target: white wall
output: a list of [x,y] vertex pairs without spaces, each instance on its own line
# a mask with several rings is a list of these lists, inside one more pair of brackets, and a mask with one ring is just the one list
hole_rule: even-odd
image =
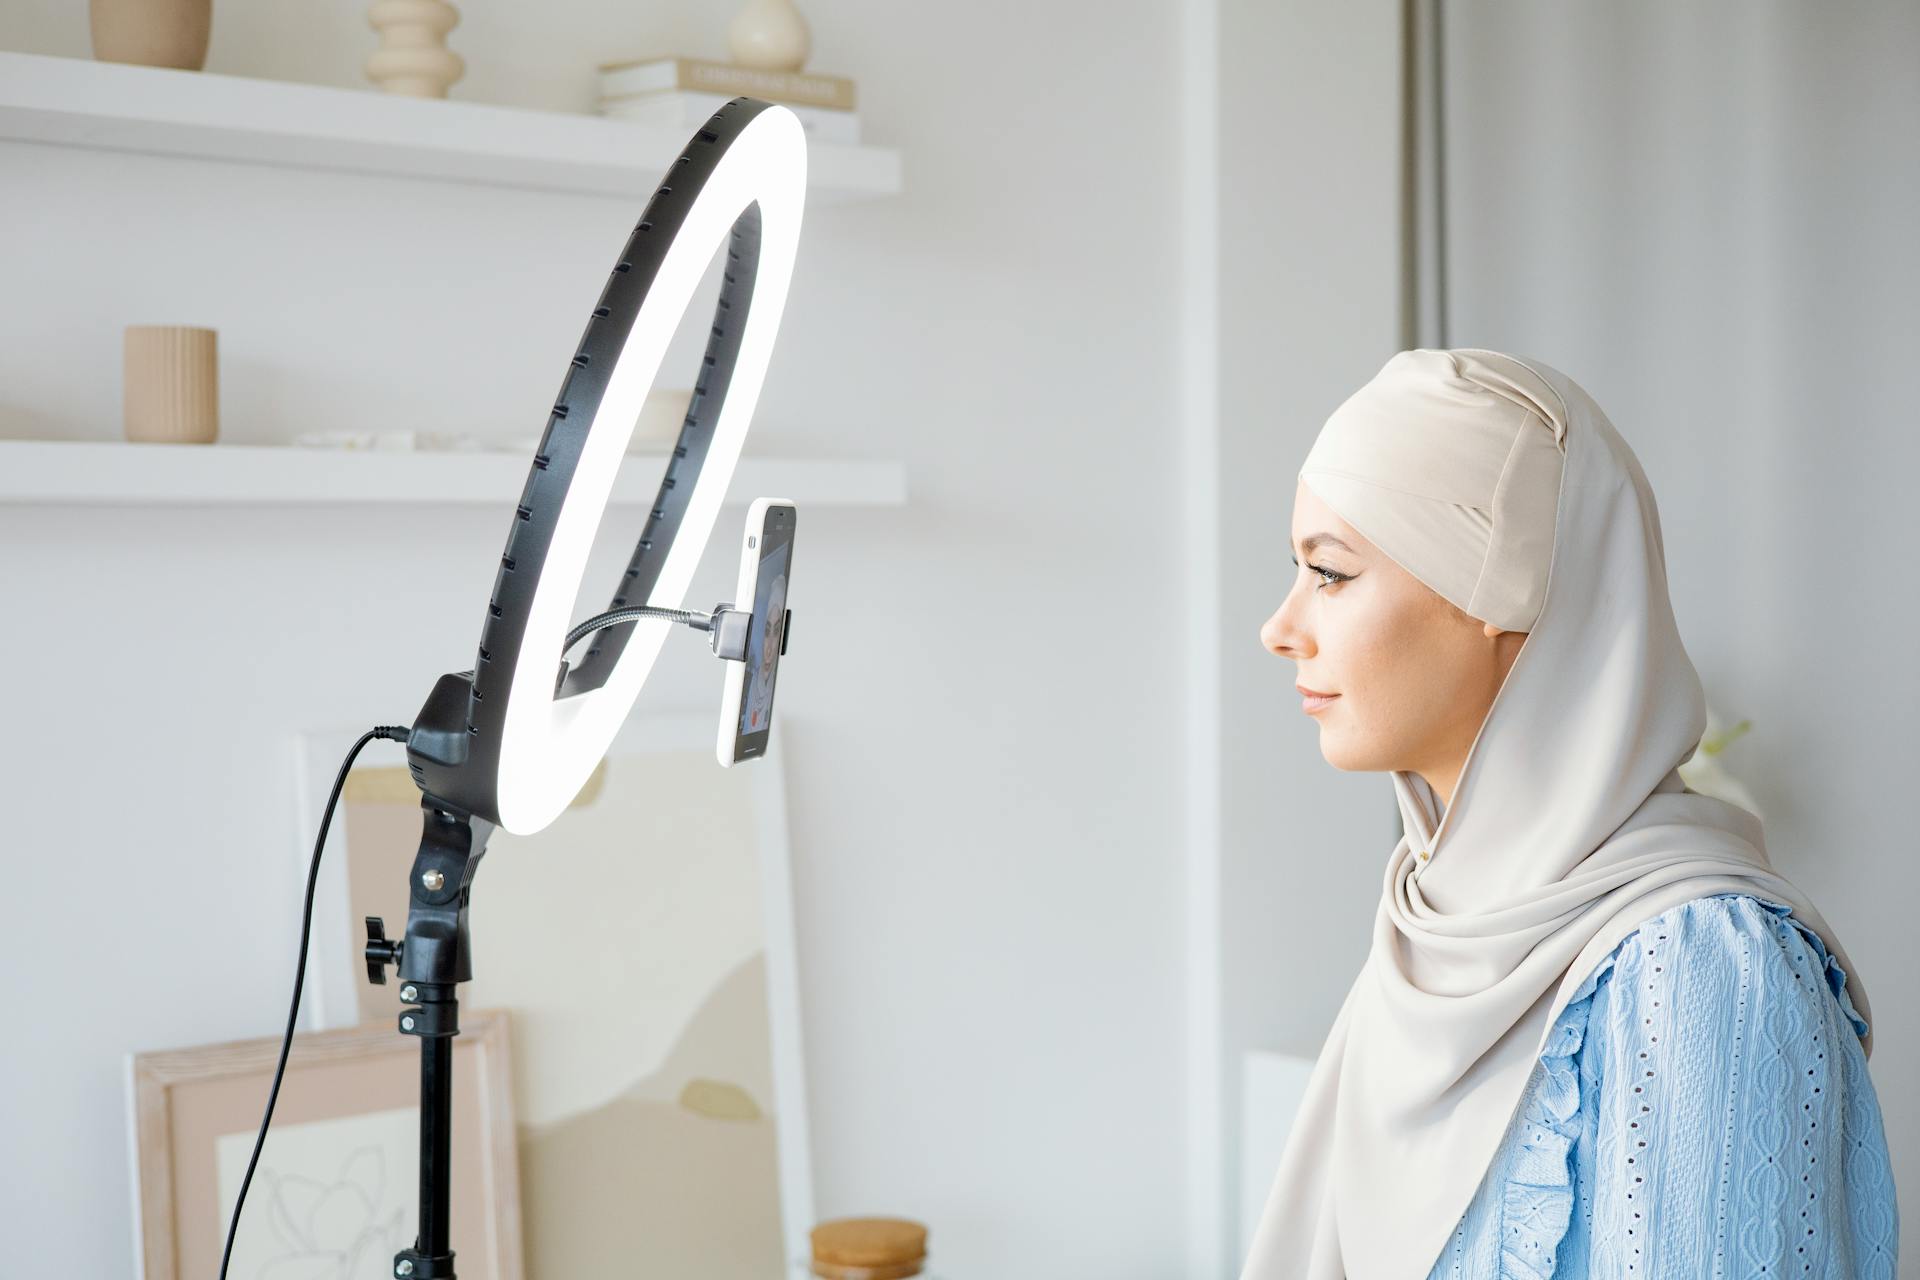
[[[1314,1057],[1364,956],[1383,863],[1400,831],[1391,785],[1384,775],[1337,773],[1319,755],[1317,726],[1300,712],[1294,665],[1265,651],[1257,633],[1291,585],[1290,528],[1297,469],[1327,415],[1401,346],[1400,5],[1393,0],[1330,4],[1321,0],[1221,0],[1220,522],[1222,543],[1221,938],[1223,1180],[1232,1189],[1239,1183],[1241,1054],[1256,1045]],[[1222,1227],[1238,1271],[1237,1192],[1229,1195]]]
[[[1920,672],[1912,648],[1920,612],[1912,571],[1920,540],[1910,478],[1920,466],[1911,378],[1920,337],[1919,149],[1889,144],[1920,117],[1920,8],[1878,0],[1821,12],[1796,5],[1538,5],[1506,1],[1446,9],[1450,343],[1528,351],[1568,372],[1594,394],[1642,460],[1659,500],[1676,613],[1713,705],[1729,722],[1749,717],[1754,727],[1727,755],[1762,807],[1771,862],[1810,895],[1841,935],[1873,1003],[1875,1077],[1905,1221],[1920,1222],[1920,1103],[1910,1086],[1920,1054],[1920,945],[1905,910],[1914,842],[1908,796],[1920,766]],[[1920,1247],[1907,1248],[1901,1275],[1920,1276]]]
[[[789,308],[751,448],[906,459],[913,502],[898,511],[815,510],[781,705],[805,730],[786,737],[818,1214],[907,1213],[928,1222],[943,1275],[1166,1277],[1183,1254],[1182,969],[1178,673],[1183,620],[1163,608],[1180,577],[1173,540],[1142,534],[1176,459],[1177,350],[1177,8],[1169,3],[920,9],[808,0],[817,69],[858,76],[870,139],[904,149],[905,195],[873,204],[810,208]],[[0,1001],[9,1029],[0,1065],[0,1265],[107,1278],[133,1274],[120,1072],[124,1052],[278,1033],[292,977],[300,892],[287,735],[310,723],[407,721],[439,673],[467,667],[505,527],[499,512],[89,510],[0,508],[0,706],[8,836],[0,861]],[[602,276],[638,211],[632,202],[0,144],[0,436],[116,437],[121,330],[127,322],[194,323],[219,328],[225,438],[256,442],[352,424],[535,434]],[[471,2],[449,41],[470,64],[454,98],[586,110],[595,62],[662,51],[723,56],[726,7]],[[355,86],[372,39],[361,10],[280,3],[216,6],[209,71]],[[0,19],[0,47],[86,57],[86,6],[46,2]],[[689,637],[663,660],[642,706],[712,705],[713,662]],[[693,602],[724,599],[732,576],[716,554],[695,581]],[[589,581],[611,582],[625,548],[601,548]]]

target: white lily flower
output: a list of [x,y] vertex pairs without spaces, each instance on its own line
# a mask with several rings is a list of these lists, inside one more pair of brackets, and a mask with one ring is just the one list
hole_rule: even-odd
[[1733,803],[1759,816],[1764,817],[1751,792],[1725,768],[1722,754],[1727,746],[1750,730],[1751,722],[1744,719],[1728,730],[1709,705],[1707,712],[1707,730],[1692,757],[1678,767],[1682,779],[1691,790]]

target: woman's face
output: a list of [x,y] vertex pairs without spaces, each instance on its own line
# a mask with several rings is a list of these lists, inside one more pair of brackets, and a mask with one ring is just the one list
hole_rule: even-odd
[[1291,530],[1292,555],[1298,567],[1288,594],[1261,628],[1261,642],[1270,652],[1294,660],[1298,686],[1335,696],[1308,711],[1319,724],[1322,755],[1335,767],[1350,771],[1406,771],[1418,773],[1444,797],[1449,797],[1467,753],[1526,636],[1472,619],[1376,548],[1299,481],[1296,488]]

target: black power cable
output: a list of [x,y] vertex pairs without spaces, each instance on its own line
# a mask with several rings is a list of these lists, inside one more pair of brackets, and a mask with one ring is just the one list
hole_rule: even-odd
[[259,1133],[234,1208],[221,1261],[220,1280],[225,1280],[242,1207],[268,1130],[294,1034],[302,991],[318,868],[333,813],[345,780],[358,753],[368,742],[377,738],[406,742],[411,731],[408,726],[377,726],[361,736],[348,753],[336,778],[324,811],[312,857],[306,888],[299,953],[290,1011],[277,1066]]

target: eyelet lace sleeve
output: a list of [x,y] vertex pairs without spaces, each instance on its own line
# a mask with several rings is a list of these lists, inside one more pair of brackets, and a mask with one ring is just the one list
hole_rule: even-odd
[[1881,1113],[1859,1041],[1867,1026],[1845,991],[1846,973],[1815,934],[1780,904],[1748,895],[1724,894],[1683,903],[1643,926],[1617,950],[1609,997],[1594,1008],[1583,1075],[1595,1082],[1593,1141],[1580,1169],[1592,1168],[1586,1215],[1592,1277],[1895,1276],[1898,1222]]
[[1858,1037],[1868,1029],[1848,994],[1844,969],[1786,905],[1738,893],[1685,902],[1639,926],[1581,983],[1549,1033],[1514,1118],[1471,1203],[1430,1270],[1430,1280],[1665,1277],[1804,1276],[1893,1277],[1897,1261],[1898,1217],[1881,1114]]

